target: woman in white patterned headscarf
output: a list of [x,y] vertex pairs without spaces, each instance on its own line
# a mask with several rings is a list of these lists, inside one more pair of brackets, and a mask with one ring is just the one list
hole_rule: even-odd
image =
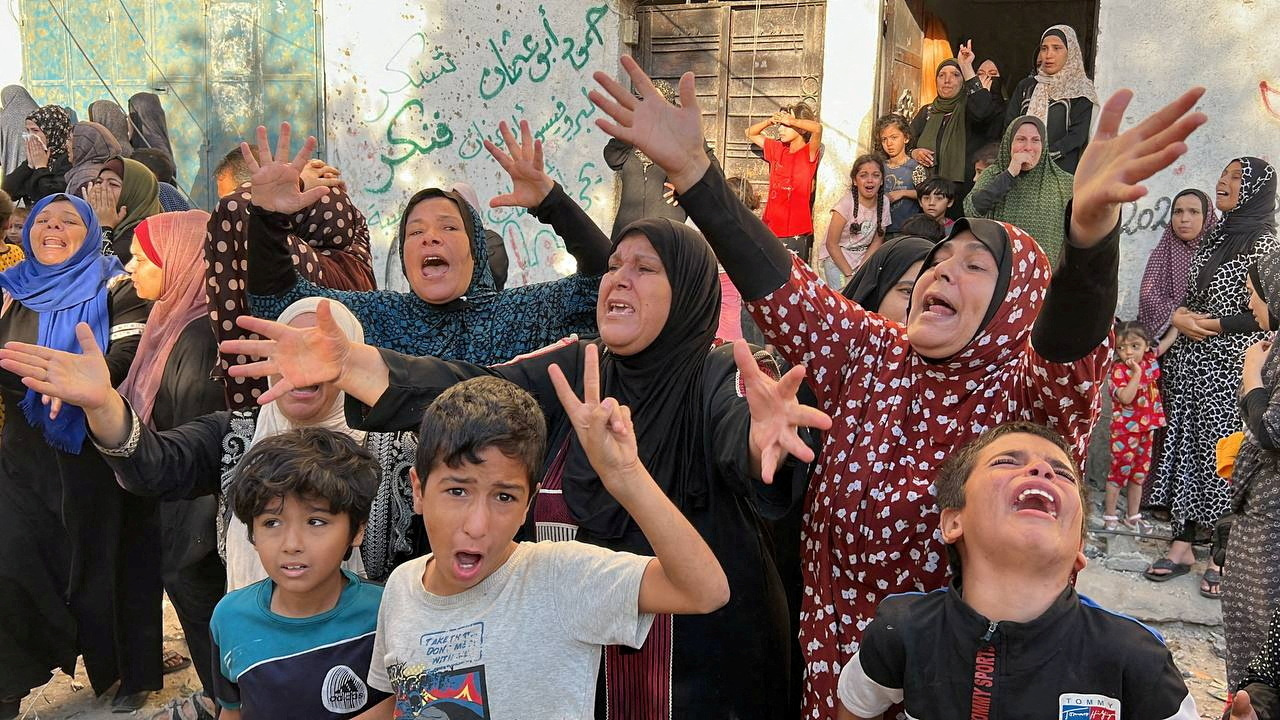
[[1054,25],[1042,34],[1036,60],[1037,72],[1025,78],[1017,85],[1006,108],[1005,126],[1021,115],[1032,115],[1043,121],[1048,129],[1047,145],[1053,158],[1063,170],[1074,173],[1080,157],[1089,138],[1093,111],[1098,99],[1093,83],[1088,77],[1084,67],[1082,50],[1074,29],[1066,25]]

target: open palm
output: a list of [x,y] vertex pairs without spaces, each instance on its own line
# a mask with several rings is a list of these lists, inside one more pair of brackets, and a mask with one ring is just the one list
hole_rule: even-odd
[[748,344],[744,341],[736,341],[734,345],[734,359],[745,388],[751,419],[749,443],[753,464],[758,462],[761,480],[771,484],[775,472],[789,454],[804,462],[814,460],[813,450],[798,436],[801,427],[829,429],[832,423],[831,418],[819,410],[803,405],[797,401],[796,394],[803,380],[805,369],[802,365],[795,366],[779,380],[775,380],[758,367]]
[[82,352],[78,354],[26,343],[8,342],[0,353],[0,366],[21,377],[24,385],[34,391],[54,400],[88,409],[98,408],[106,404],[110,395],[114,393],[108,366],[90,327],[85,323],[78,323],[76,333]]
[[500,123],[499,129],[504,142],[505,152],[488,140],[484,140],[484,146],[511,178],[513,188],[511,192],[491,199],[490,206],[494,208],[512,206],[532,209],[538,206],[554,187],[554,182],[544,169],[543,147],[541,141],[533,140],[527,120],[520,120],[521,139],[518,143],[505,121]]
[[[581,401],[560,368],[553,363],[548,369],[555,391],[571,422],[590,463],[608,487],[610,480],[640,466],[636,438],[629,408],[620,404],[613,398],[600,399],[600,387],[598,349],[595,345],[587,345],[585,352],[583,378],[584,393]],[[615,488],[609,487],[611,494]]]
[[257,127],[257,158],[250,150],[248,143],[242,142],[240,146],[242,156],[251,172],[251,188],[252,204],[264,210],[281,213],[294,213],[309,207],[330,191],[327,187],[313,187],[305,191],[300,189],[300,179],[316,146],[315,138],[309,136],[292,161],[288,160],[291,141],[291,125],[283,121],[280,126],[277,146],[274,155],[271,151],[265,126]]
[[333,319],[329,301],[321,301],[316,308],[316,326],[311,328],[295,328],[285,324],[245,315],[237,318],[237,324],[262,338],[223,341],[219,346],[222,353],[255,357],[260,360],[230,367],[229,372],[234,377],[278,377],[271,388],[259,398],[259,404],[267,404],[295,388],[311,386],[338,380],[350,354],[351,342]]

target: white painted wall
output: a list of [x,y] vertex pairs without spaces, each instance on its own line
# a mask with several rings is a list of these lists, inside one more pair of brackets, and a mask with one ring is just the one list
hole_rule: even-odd
[[1280,34],[1280,3],[1275,0],[1161,0],[1157,2],[1103,0],[1100,10],[1096,84],[1101,99],[1126,86],[1137,93],[1127,115],[1125,127],[1152,112],[1192,85],[1203,85],[1209,89],[1199,108],[1209,115],[1209,122],[1189,139],[1190,150],[1174,166],[1148,182],[1149,196],[1125,208],[1118,316],[1129,320],[1136,316],[1140,280],[1148,256],[1167,222],[1170,198],[1185,187],[1195,187],[1212,195],[1216,180],[1231,158],[1252,154],[1274,163],[1280,160],[1280,92],[1271,98],[1271,112],[1264,104],[1261,82],[1280,90],[1280,58],[1275,51]]
[[615,213],[613,175],[600,156],[607,137],[593,124],[599,113],[586,97],[594,70],[618,71],[619,0],[544,0],[540,3],[517,0],[408,0],[396,3],[361,0],[324,0],[324,41],[329,159],[344,171],[356,202],[366,212],[373,235],[376,272],[382,287],[406,288],[398,257],[389,258],[404,202],[418,189],[466,180],[478,190],[486,226],[504,235],[510,257],[509,285],[550,280],[572,271],[573,262],[552,232],[521,209],[488,209],[488,199],[510,190],[508,177],[481,146],[482,138],[498,139],[498,122],[527,119],[544,142],[548,170],[603,228],[608,228]]
[[19,4],[19,0],[4,0],[0,10],[0,88],[12,84],[21,84],[24,71],[22,52]]
[[876,0],[828,0],[826,8],[821,105],[818,115],[824,126],[823,140],[824,155],[817,174],[817,193],[814,206],[815,252],[825,237],[832,207],[852,187],[849,175],[855,157],[871,151],[871,134],[875,122],[874,103],[880,44],[880,2]]

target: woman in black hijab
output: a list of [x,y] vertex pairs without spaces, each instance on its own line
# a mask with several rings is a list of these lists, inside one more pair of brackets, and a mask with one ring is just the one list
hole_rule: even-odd
[[912,289],[925,259],[935,246],[934,242],[923,237],[902,235],[885,242],[860,268],[842,292],[844,296],[856,302],[864,308],[881,315],[900,324],[906,324],[908,306]]
[[[663,490],[711,546],[729,578],[732,598],[723,609],[705,616],[659,616],[643,649],[607,647],[596,717],[785,717],[796,713],[786,706],[790,681],[786,602],[760,518],[780,516],[801,492],[807,466],[793,461],[778,470],[770,486],[758,481],[764,461],[750,446],[750,414],[730,347],[712,348],[720,306],[716,259],[702,236],[684,224],[661,218],[631,222],[614,243],[596,309],[601,338],[593,341],[569,339],[547,349],[493,368],[379,350],[388,385],[352,387],[354,399],[374,404],[357,412],[349,405],[349,420],[365,429],[416,426],[426,405],[452,384],[481,375],[498,375],[524,388],[540,401],[549,429],[548,458],[526,532],[540,540],[575,540],[638,553],[653,552],[635,523],[605,489],[588,462],[548,377],[548,366],[557,364],[581,394],[587,346],[601,344],[600,392],[631,408],[640,458]],[[323,352],[276,354],[293,340],[347,343],[326,331],[323,316],[320,332],[293,334],[291,328],[260,319],[242,318],[244,328],[282,341],[264,352],[263,341],[224,342],[223,351],[272,357],[259,365],[299,361],[324,373]],[[347,378],[373,378],[379,373],[342,373]],[[241,366],[233,374],[253,374],[257,368]],[[289,385],[303,377],[284,371]],[[364,348],[351,353],[370,357]]]

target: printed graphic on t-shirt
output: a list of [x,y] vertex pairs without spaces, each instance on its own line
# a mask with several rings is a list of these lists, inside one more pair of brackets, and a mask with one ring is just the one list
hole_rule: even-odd
[[1120,716],[1120,700],[1097,694],[1086,694],[1064,693],[1059,696],[1059,720],[1117,720]]
[[419,648],[410,661],[388,667],[388,677],[396,691],[395,717],[428,718],[435,720],[486,720],[490,718],[483,660],[484,622],[478,622],[458,628],[421,635],[419,639]]
[[346,665],[337,665],[329,670],[322,685],[322,704],[329,711],[336,714],[352,713],[364,707],[368,701],[368,689],[365,683],[357,673]]

